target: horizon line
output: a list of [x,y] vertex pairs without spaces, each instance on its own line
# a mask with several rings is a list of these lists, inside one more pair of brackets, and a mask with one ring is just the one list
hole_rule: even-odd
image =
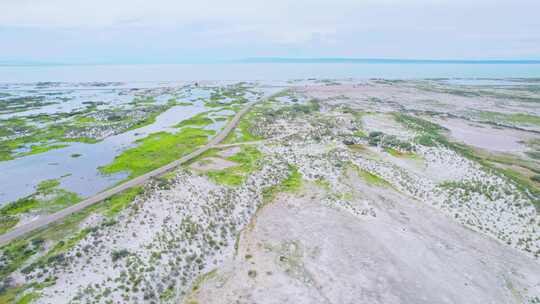
[[398,58],[364,58],[342,57],[318,57],[308,58],[310,57],[303,58],[281,57],[254,57],[240,60],[240,62],[257,63],[266,63],[264,62],[273,63],[391,63],[416,63],[439,64],[540,64],[540,59],[420,59]]
[[235,63],[239,64],[260,63],[317,63],[321,64],[330,63],[372,64],[540,64],[540,59],[419,59],[397,58],[365,58],[343,57],[249,57],[240,59],[209,59],[203,60],[199,59],[180,61],[156,62],[148,61],[116,61],[72,62],[54,62],[27,60],[6,60],[0,61],[0,67],[63,66],[92,65],[156,65],[179,64],[228,64]]

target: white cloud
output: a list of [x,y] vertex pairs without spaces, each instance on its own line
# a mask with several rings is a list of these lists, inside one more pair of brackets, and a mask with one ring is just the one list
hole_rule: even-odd
[[97,27],[121,25],[125,20],[138,20],[147,24],[187,24],[209,20],[242,21],[272,20],[277,21],[282,18],[298,18],[302,19],[321,18],[339,13],[362,2],[342,0],[332,2],[328,1],[270,1],[254,0],[250,1],[240,0],[218,1],[205,0],[191,1],[156,0],[152,1],[134,0],[118,0],[114,1],[104,0],[81,1],[59,0],[38,1],[34,0],[3,0],[0,4],[0,10],[5,13],[0,14],[0,24],[7,26],[75,27]]
[[[302,55],[342,55],[378,57],[496,57],[500,44],[511,50],[513,46],[519,47],[520,53],[535,57],[536,47],[527,50],[528,45],[520,42],[521,37],[537,41],[540,37],[540,19],[536,16],[540,8],[540,1],[536,0],[351,0],[200,0],[192,1],[158,0],[0,0],[0,38],[11,44],[32,45],[32,41],[16,41],[34,36],[46,39],[48,34],[53,41],[60,39],[66,52],[80,52],[79,48],[98,48],[108,43],[117,47],[118,52],[133,45],[140,45],[138,31],[152,33],[146,36],[158,50],[190,50],[195,54],[197,49],[210,48],[219,49],[220,54],[237,52],[243,48],[245,53],[237,56],[256,56],[253,50],[265,50],[264,54],[286,55],[290,52]],[[9,45],[10,53],[17,53],[17,46]],[[212,56],[211,50],[202,50],[201,54]],[[25,35],[15,35],[17,29],[22,29]],[[0,56],[12,55],[0,49]],[[506,56],[508,51],[498,51]]]

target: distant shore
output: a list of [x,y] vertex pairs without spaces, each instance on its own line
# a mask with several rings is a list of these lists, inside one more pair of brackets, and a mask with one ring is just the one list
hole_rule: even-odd
[[255,80],[274,81],[283,81],[314,78],[323,79],[365,79],[376,78],[399,79],[454,78],[540,78],[540,65],[536,61],[528,63],[524,62],[514,63],[508,61],[497,63],[484,63],[480,64],[451,62],[451,63],[421,61],[423,62],[394,62],[390,61],[380,62],[331,62],[327,61],[323,63],[307,62],[246,62],[239,63],[185,64],[135,64],[113,65],[52,65],[0,66],[0,83],[15,82],[32,82],[51,81],[74,82],[111,81],[176,81],[213,80],[251,81]]

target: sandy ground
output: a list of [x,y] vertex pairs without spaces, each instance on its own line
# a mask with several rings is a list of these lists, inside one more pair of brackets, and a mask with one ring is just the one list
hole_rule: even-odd
[[195,170],[204,172],[209,171],[217,171],[236,166],[238,165],[238,163],[224,159],[215,157],[207,157],[203,159],[196,162],[195,162],[189,166],[190,168]]
[[[540,98],[536,95],[530,96],[524,95],[519,91],[498,90],[493,88],[475,89],[446,86],[439,83],[426,81],[417,82],[413,81],[392,83],[381,81],[370,81],[360,84],[347,84],[331,86],[310,86],[296,89],[311,98],[321,99],[330,104],[338,104],[348,101],[355,101],[350,104],[352,108],[363,111],[387,112],[396,111],[432,112],[443,114],[456,115],[469,118],[477,118],[475,115],[482,111],[503,113],[540,115],[540,109],[535,102],[522,102],[518,97],[526,97]],[[540,126],[527,124],[509,123],[508,126],[514,126],[529,130],[540,131]],[[474,93],[479,93],[468,96],[454,92],[462,89]],[[504,97],[500,96],[501,93],[507,94]]]
[[535,137],[532,134],[518,130],[502,128],[496,128],[488,125],[469,122],[461,119],[433,119],[434,122],[450,130],[450,134],[451,138],[469,145],[494,152],[523,152],[529,149],[524,143]]
[[434,210],[404,196],[368,186],[351,177],[358,189],[356,193],[357,202],[364,197],[376,198],[375,216],[356,217],[340,209],[332,208],[320,202],[325,193],[310,185],[299,195],[282,195],[258,214],[251,226],[242,233],[238,254],[212,276],[184,303],[261,303],[511,303],[523,303],[527,294],[540,294],[540,265],[518,252],[505,247],[495,241],[463,227]]
[[372,114],[370,115],[366,115],[362,117],[362,124],[367,133],[376,131],[385,130],[385,133],[396,136],[398,138],[404,140],[410,140],[416,135],[412,132],[404,128],[387,114]]
[[218,155],[224,158],[230,157],[234,155],[235,155],[241,151],[241,147],[235,146],[237,147],[234,147],[222,150],[218,153]]

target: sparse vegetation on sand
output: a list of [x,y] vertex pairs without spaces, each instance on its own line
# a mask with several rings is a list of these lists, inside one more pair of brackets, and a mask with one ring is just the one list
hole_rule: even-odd
[[419,133],[415,140],[419,144],[430,147],[435,146],[439,146],[451,149],[455,151],[461,155],[482,165],[486,170],[490,170],[512,181],[526,195],[530,196],[537,210],[540,210],[540,188],[532,182],[529,178],[518,171],[511,168],[504,168],[496,164],[507,164],[507,158],[495,157],[489,154],[477,153],[474,149],[463,144],[449,141],[443,133],[445,129],[435,124],[420,118],[405,114],[395,114],[396,119],[403,124]]
[[[52,224],[44,229],[33,232],[0,248],[0,295],[0,303],[13,303],[17,298],[19,302],[25,299],[30,300],[38,298],[39,293],[32,292],[28,293],[27,290],[39,290],[55,283],[52,276],[43,283],[32,283],[10,287],[9,274],[18,269],[27,273],[41,268],[46,273],[65,261],[65,253],[69,251],[88,235],[99,233],[100,227],[107,227],[114,223],[113,217],[124,209],[139,195],[143,194],[143,190],[140,186],[127,190],[112,197],[99,204],[87,208],[82,211],[66,217],[62,222]],[[101,215],[110,220],[105,220],[96,226],[84,228],[80,225],[91,216]],[[29,264],[30,259],[36,260]],[[54,183],[49,182],[49,186]]]

